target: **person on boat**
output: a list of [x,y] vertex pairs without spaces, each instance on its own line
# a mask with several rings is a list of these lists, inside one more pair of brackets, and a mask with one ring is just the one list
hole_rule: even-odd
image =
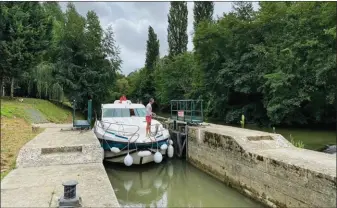
[[120,98],[120,103],[122,103],[122,101],[126,101],[127,100],[125,95],[123,94]]
[[153,115],[157,115],[156,114],[152,112],[152,104],[154,103],[154,99],[152,97],[149,101],[149,102],[146,107],[146,124],[147,122],[146,129],[146,136],[149,137],[150,137],[151,120]]

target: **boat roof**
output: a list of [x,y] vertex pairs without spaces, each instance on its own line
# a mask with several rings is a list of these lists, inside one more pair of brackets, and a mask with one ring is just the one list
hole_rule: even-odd
[[113,104],[107,103],[109,104],[102,104],[101,108],[144,108],[146,107],[142,104],[134,104],[129,100],[124,101],[120,102],[120,100],[116,100]]

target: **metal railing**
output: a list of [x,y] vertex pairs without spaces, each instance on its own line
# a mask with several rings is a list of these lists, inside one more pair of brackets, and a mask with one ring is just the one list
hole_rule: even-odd
[[[97,114],[95,110],[95,123],[98,121],[100,125],[94,125],[94,131],[96,134],[98,128],[102,129],[104,132],[103,137],[102,139],[106,142],[110,149],[111,149],[110,145],[109,144],[105,139],[105,135],[109,129],[110,130],[117,132],[118,135],[122,136],[126,136],[128,140],[128,145],[121,150],[122,152],[127,146],[129,151],[129,147],[130,143],[135,143],[137,147],[137,145],[136,141],[138,140],[140,136],[139,132],[140,128],[140,126],[136,125],[126,124],[115,122],[110,122],[99,120],[97,118]],[[155,137],[155,141],[150,142],[153,143],[157,143],[158,146],[158,142],[156,138],[157,135],[161,135],[162,132],[165,131],[165,128],[159,129],[160,124],[154,124],[150,126],[150,132],[151,136]],[[135,127],[138,129],[136,130],[131,132],[125,130],[124,126],[129,127]],[[117,127],[117,131],[114,129],[110,129],[111,125],[116,125]],[[151,130],[153,126],[155,127],[155,131],[151,133]],[[130,142],[135,136],[137,137],[134,141]],[[104,127],[107,126],[106,128]]]
[[[137,136],[137,139],[135,141],[139,139],[140,135],[138,132],[139,132],[140,128],[138,125],[124,124],[116,122],[110,122],[98,120],[95,121],[98,121],[100,124],[100,126],[96,125],[94,127],[94,131],[97,132],[97,127],[103,130],[104,132],[103,137],[103,139],[108,130],[111,130],[117,132],[117,135],[129,137],[131,137],[127,139],[131,141],[134,136]],[[160,124],[152,124],[154,125],[150,125],[150,132],[151,136],[155,137],[156,136],[166,130],[164,129],[166,128],[159,129]],[[128,131],[124,130],[127,129],[124,127],[136,127],[136,130],[134,131]],[[155,127],[155,131],[153,132],[151,131],[152,127]],[[114,125],[118,126],[116,127],[118,128],[112,128],[110,127]]]

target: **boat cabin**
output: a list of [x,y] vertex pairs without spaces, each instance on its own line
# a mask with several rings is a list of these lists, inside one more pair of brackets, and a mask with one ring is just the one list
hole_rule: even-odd
[[102,104],[101,108],[102,110],[102,119],[104,118],[123,117],[144,117],[145,119],[146,113],[146,109],[144,105],[140,104],[134,104],[129,100],[123,101],[117,100],[112,104]]

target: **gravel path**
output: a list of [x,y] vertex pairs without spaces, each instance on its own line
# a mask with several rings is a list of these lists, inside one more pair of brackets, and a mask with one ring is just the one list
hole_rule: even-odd
[[31,108],[27,109],[25,109],[25,110],[29,117],[33,124],[34,123],[47,123],[49,122],[41,112],[35,109]]

